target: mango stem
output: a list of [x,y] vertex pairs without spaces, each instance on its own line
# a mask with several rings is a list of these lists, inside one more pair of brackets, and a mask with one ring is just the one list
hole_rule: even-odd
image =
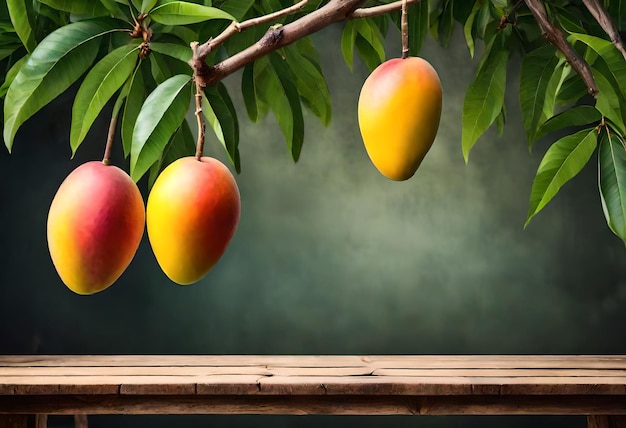
[[403,0],[402,3],[401,27],[402,41],[402,59],[408,58],[409,54],[408,19],[407,4],[407,0]]
[[200,161],[203,155],[204,146],[205,138],[205,125],[202,114],[202,87],[198,80],[194,78],[195,83],[196,87],[195,102],[196,107],[195,114],[197,119],[198,129],[198,134],[196,146],[196,151],[195,156],[198,161]]
[[114,113],[111,118],[108,130],[107,138],[103,157],[102,162],[105,165],[109,165],[111,156],[113,143],[115,135],[117,119],[117,113]]

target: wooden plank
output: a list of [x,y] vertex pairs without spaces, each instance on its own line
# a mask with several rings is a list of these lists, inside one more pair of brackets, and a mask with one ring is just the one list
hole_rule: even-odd
[[550,368],[559,369],[575,368],[586,369],[619,369],[626,370],[626,356],[616,355],[482,355],[415,355],[387,356],[309,355],[296,356],[280,355],[273,356],[263,355],[101,355],[72,356],[58,355],[25,355],[19,356],[7,355],[0,357],[0,367],[13,367],[22,366],[29,367],[40,366],[65,367],[69,366],[100,367],[118,366],[141,367],[167,366],[171,367],[192,366],[241,366],[310,367],[363,367],[397,369],[439,368],[448,369],[495,369],[499,368],[508,369],[546,369]]
[[218,386],[223,385],[225,392],[220,393],[240,393],[239,385],[253,385],[254,391],[258,391],[256,385],[259,377],[255,375],[218,375],[214,376],[80,376],[64,377],[60,376],[48,377],[22,377],[0,378],[0,395],[83,394],[92,394],[96,395],[109,394],[135,394],[139,393],[162,394],[196,394],[196,384],[210,384]]
[[260,377],[253,375],[227,375],[225,376],[122,376],[25,377],[14,377],[10,379],[0,379],[0,394],[10,395],[62,394],[196,394],[196,385],[203,385],[206,392],[210,384],[215,393],[236,395],[242,393],[241,385],[250,394],[344,394],[400,394],[429,395],[472,394],[472,386],[498,385],[500,395],[570,395],[575,394],[604,395],[608,394],[621,395],[626,394],[626,379],[601,377],[557,378],[545,377],[531,378],[431,377],[387,377],[364,376],[356,377],[308,376],[282,376]]
[[45,412],[51,414],[260,414],[304,415],[309,414],[346,415],[393,415],[397,414],[446,415],[587,415],[591,414],[612,415],[626,415],[626,402],[622,396],[600,396],[591,398],[583,396],[434,396],[417,397],[397,395],[391,396],[331,396],[327,395],[303,396],[260,395],[252,396],[187,395],[177,396],[105,395],[97,396],[85,395],[45,396],[0,396],[0,414],[16,412]]
[[[177,366],[127,366],[105,367],[72,366],[54,367],[49,366],[33,367],[18,366],[14,367],[0,366],[0,378],[5,378],[13,376],[43,376],[47,377],[56,376],[106,376],[110,375],[121,376],[166,376],[170,375],[185,376],[212,375],[272,375],[273,372],[264,367],[250,366],[185,366],[181,367]],[[347,368],[345,373],[349,375],[357,370]],[[306,373],[306,370],[320,370],[318,369],[303,369]]]
[[473,355],[461,356],[439,355],[425,356],[402,355],[398,356],[362,356],[363,361],[376,368],[442,368],[446,369],[463,368],[488,368],[521,369],[526,368],[531,369],[538,368],[547,369],[551,368],[612,369],[626,369],[626,356],[622,355]]
[[253,366],[307,367],[356,367],[365,365],[361,357],[349,355],[340,356],[325,355],[321,356],[311,355],[292,356],[288,355],[155,355],[5,355],[0,357],[0,366],[52,366],[56,367],[73,366],[99,367],[114,366],[135,366],[139,367],[154,366]]
[[29,416],[20,414],[14,415],[0,415],[0,428],[30,428],[29,423]]
[[260,392],[266,394],[287,394],[311,395],[324,394],[347,395],[365,394],[374,395],[400,394],[411,395],[476,395],[485,391],[484,386],[498,387],[497,394],[506,395],[622,395],[626,394],[626,378],[595,377],[563,378],[541,377],[512,378],[476,377],[381,377],[369,376],[348,378],[344,377],[289,377],[273,376],[259,379]]
[[626,377],[474,377],[448,376],[440,377],[428,376],[424,377],[380,376],[260,376],[256,375],[170,376],[16,376],[0,378],[0,395],[73,394],[147,394],[192,395],[198,393],[198,387],[203,394],[298,394],[302,395],[335,394],[349,395],[356,394],[384,395],[389,394],[434,395],[475,395],[487,390],[485,386],[497,387],[497,393],[504,395],[607,395],[626,395]]
[[48,366],[36,367],[26,367],[22,366],[12,367],[0,367],[0,378],[35,376],[49,377],[54,376],[166,376],[233,375],[286,376],[365,376],[422,377],[443,377],[447,376],[456,377],[594,377],[621,377],[626,378],[626,370],[616,369],[446,369],[437,368],[427,369],[423,368],[413,369],[373,369],[367,366],[359,367],[291,367],[229,366],[131,366],[97,367],[75,366],[53,367]]
[[[546,369],[508,369],[504,368],[494,369],[484,368],[470,369],[466,368],[462,369],[420,368],[413,368],[409,369],[403,368],[396,368],[388,369],[384,368],[382,369],[375,369],[371,374],[375,376],[403,376],[410,377],[417,376],[421,377],[430,376],[436,376],[440,377],[447,376],[493,377],[569,377],[622,377],[626,378],[626,370],[618,369],[576,369],[572,368],[564,369],[556,369],[552,368]],[[268,370],[272,373],[276,374],[275,370]]]
[[[367,367],[277,367],[253,366],[141,366],[90,367],[82,366],[75,366],[53,367],[49,366],[35,367],[18,366],[14,367],[0,366],[0,378],[14,376],[111,376],[187,376],[210,375],[247,375],[270,376],[274,375],[297,376],[303,375],[310,376],[323,375],[352,376],[372,375],[372,369]],[[626,376],[626,370],[623,375]]]
[[597,415],[590,415],[587,419],[587,428],[626,428],[626,416],[619,416]]

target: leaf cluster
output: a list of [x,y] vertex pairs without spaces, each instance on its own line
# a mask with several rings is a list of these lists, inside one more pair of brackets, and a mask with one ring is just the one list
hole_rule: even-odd
[[[484,47],[474,79],[468,87],[463,110],[462,148],[466,162],[473,146],[490,127],[496,126],[501,134],[506,120],[505,95],[507,76],[512,58],[518,56],[521,61],[519,84],[519,100],[529,148],[536,142],[548,136],[556,139],[547,150],[538,168],[532,187],[526,224],[552,200],[562,186],[578,174],[597,152],[600,198],[608,224],[612,231],[626,242],[626,175],[623,166],[626,161],[626,153],[624,149],[626,116],[626,63],[622,55],[580,2],[552,1],[546,4],[549,19],[563,33],[576,51],[591,67],[599,92],[596,99],[590,96],[581,76],[575,73],[563,53],[545,41],[531,13],[520,3],[492,0],[474,3],[468,17],[460,19],[470,54],[474,54],[477,40],[482,40]],[[604,3],[620,31],[626,24],[626,6],[617,1],[605,1]]]
[[[130,174],[135,181],[147,176],[150,184],[164,167],[179,157],[193,154],[195,145],[189,122],[194,96],[191,42],[215,39],[232,23],[268,14],[294,5],[288,0],[91,0],[9,0],[0,6],[0,64],[7,68],[0,90],[0,97],[4,97],[4,142],[10,151],[18,129],[34,114],[74,84],[80,82],[73,106],[69,144],[75,154],[106,105],[113,103],[112,123],[120,128],[123,153],[130,158]],[[579,1],[553,0],[544,3],[550,19],[591,67],[599,92],[597,99],[589,96],[586,85],[561,52],[546,42],[536,21],[522,0],[421,0],[408,5],[410,55],[418,56],[426,38],[432,37],[445,47],[451,42],[454,31],[462,31],[470,58],[478,56],[478,67],[465,95],[462,119],[462,151],[466,162],[473,147],[491,126],[502,132],[507,120],[505,97],[509,69],[514,58],[520,58],[519,98],[529,149],[537,140],[555,139],[540,164],[532,188],[527,223],[597,154],[600,199],[610,228],[626,242],[626,86],[626,61]],[[331,99],[317,49],[308,36],[244,65],[240,85],[248,118],[256,123],[273,114],[295,162],[300,158],[304,141],[305,109],[327,126],[333,113]],[[340,47],[348,68],[353,69],[355,53],[371,71],[386,59],[385,40],[390,30],[400,29],[400,11],[377,16],[344,21]],[[220,82],[204,89],[201,99],[202,115],[212,131],[212,139],[222,146],[235,171],[241,171],[239,148],[239,120],[228,89]],[[268,26],[254,26],[230,37],[205,59],[210,66],[245,50],[263,37]],[[626,6],[616,0],[602,1],[620,32],[626,27]],[[285,25],[323,6],[326,1],[312,0],[297,13],[279,18],[273,25]],[[362,8],[392,1],[362,1]]]

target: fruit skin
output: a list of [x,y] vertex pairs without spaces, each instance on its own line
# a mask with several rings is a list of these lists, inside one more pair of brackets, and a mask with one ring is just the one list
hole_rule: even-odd
[[59,275],[68,288],[78,294],[87,295],[102,291],[115,282],[130,264],[138,248],[144,231],[145,221],[145,210],[141,193],[130,177],[122,170],[114,166],[105,165],[101,162],[93,161],[80,165],[62,183],[53,200],[49,211],[47,223],[47,237],[50,254],[54,265]]
[[215,158],[202,157],[200,161],[193,157],[185,157],[177,160],[165,168],[158,177],[151,190],[147,204],[147,229],[149,240],[158,263],[166,275],[173,281],[181,285],[186,285],[199,281],[218,262],[226,249],[236,230],[240,216],[240,195],[235,179],[227,167]]
[[358,117],[361,134],[368,154],[372,162],[383,175],[390,179],[400,181],[412,177],[432,145],[436,135],[440,121],[442,105],[442,88],[437,72],[426,60],[416,57],[410,57],[405,59],[397,58],[389,60],[377,67],[366,80],[361,90],[358,105]]

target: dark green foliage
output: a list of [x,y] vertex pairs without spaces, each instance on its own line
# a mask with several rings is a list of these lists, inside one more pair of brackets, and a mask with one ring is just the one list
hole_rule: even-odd
[[[10,0],[0,5],[0,63],[5,71],[0,82],[0,97],[4,98],[4,141],[10,151],[16,132],[30,117],[76,82],[79,88],[75,99],[69,142],[74,153],[107,103],[114,102],[113,115],[119,119],[123,152],[131,158],[131,176],[137,181],[148,171],[151,184],[163,168],[177,158],[194,153],[194,137],[185,118],[192,108],[193,93],[190,43],[216,37],[235,20],[239,22],[294,5],[292,0],[273,0],[258,2],[250,0]],[[461,149],[467,162],[471,149],[493,125],[501,134],[506,124],[505,93],[511,59],[522,60],[519,75],[519,100],[529,147],[539,140],[554,135],[560,136],[546,152],[533,185],[527,223],[556,195],[561,187],[584,167],[597,149],[601,200],[609,227],[626,242],[626,183],[624,142],[626,135],[626,61],[581,3],[562,0],[545,2],[550,19],[591,67],[599,93],[595,99],[588,94],[584,81],[574,72],[562,53],[546,42],[536,21],[523,2],[508,0],[423,0],[408,6],[409,54],[418,55],[427,37],[432,36],[444,47],[452,42],[454,31],[462,31],[469,53],[464,62],[479,54],[475,79],[469,83],[463,108]],[[331,121],[332,103],[316,47],[308,37],[247,64],[240,75],[243,99],[250,121],[259,122],[271,112],[282,132],[294,162],[299,159],[305,139],[305,109],[327,126]],[[389,30],[397,31],[401,25],[401,15],[399,11],[380,16],[345,21],[340,46],[348,67],[353,69],[355,53],[371,71],[388,58],[384,42]],[[236,171],[241,171],[238,113],[224,84],[207,87],[201,99],[208,144],[218,140]],[[265,33],[269,25],[290,23],[322,6],[327,2],[316,0],[295,13],[233,35],[206,58],[210,66],[255,44]],[[626,10],[621,1],[607,0],[603,2],[620,32],[626,28]],[[148,14],[143,25],[153,33],[149,42],[130,34],[141,14]],[[392,1],[365,1],[364,8]],[[389,56],[400,56],[400,47]]]

